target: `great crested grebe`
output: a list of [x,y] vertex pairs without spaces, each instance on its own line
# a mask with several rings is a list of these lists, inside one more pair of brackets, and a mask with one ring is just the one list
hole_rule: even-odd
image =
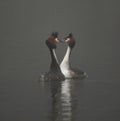
[[57,32],[53,32],[50,37],[46,40],[46,44],[49,49],[51,57],[51,61],[50,70],[46,73],[40,76],[40,80],[64,80],[65,78],[65,76],[63,75],[59,66],[58,60],[55,52],[57,42],[59,42],[58,37],[58,33]]
[[73,47],[74,49],[75,44],[75,40],[71,32],[65,39],[64,42],[68,43],[68,47],[65,55],[60,65],[61,70],[65,77],[66,78],[76,79],[74,78],[83,79],[85,76],[86,78],[86,73],[78,69],[75,69],[71,68],[70,61],[70,57]]

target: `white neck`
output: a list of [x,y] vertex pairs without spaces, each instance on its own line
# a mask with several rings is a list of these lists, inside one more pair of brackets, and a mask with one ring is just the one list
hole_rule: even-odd
[[55,49],[51,50],[53,51],[53,54],[58,64],[59,64],[56,54]]
[[70,59],[69,61],[70,58],[71,48],[68,46],[66,53],[60,65],[61,69],[63,67],[67,69],[71,68],[70,67]]

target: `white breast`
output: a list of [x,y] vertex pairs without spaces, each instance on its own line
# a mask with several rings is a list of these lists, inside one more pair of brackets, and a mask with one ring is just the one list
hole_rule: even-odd
[[71,74],[70,70],[64,66],[61,65],[60,67],[63,74],[64,74],[65,78],[71,78],[72,77]]

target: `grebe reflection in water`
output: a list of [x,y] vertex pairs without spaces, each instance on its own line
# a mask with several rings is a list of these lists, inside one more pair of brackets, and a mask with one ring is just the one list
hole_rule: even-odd
[[77,69],[75,69],[71,68],[70,61],[70,57],[73,47],[74,49],[75,44],[75,40],[72,34],[71,32],[65,39],[64,42],[68,43],[68,47],[65,55],[60,65],[61,70],[65,77],[66,78],[76,79],[75,78],[81,79],[85,78],[87,76],[86,73],[81,70]]
[[53,32],[50,37],[46,40],[46,44],[49,49],[51,57],[51,61],[50,70],[46,73],[40,76],[40,80],[64,80],[65,78],[61,71],[60,67],[59,66],[58,60],[55,52],[57,42],[61,41],[59,40],[58,39],[58,33],[57,32]]
[[[50,81],[51,83],[50,82],[52,98],[50,99],[52,99],[51,114],[51,121],[72,121],[72,112],[73,114],[72,110],[73,112],[72,107],[73,107],[72,102],[72,94],[71,94],[73,90],[72,89],[73,83],[74,85],[73,80],[69,79],[65,79],[64,81]],[[76,101],[75,99],[74,101]]]

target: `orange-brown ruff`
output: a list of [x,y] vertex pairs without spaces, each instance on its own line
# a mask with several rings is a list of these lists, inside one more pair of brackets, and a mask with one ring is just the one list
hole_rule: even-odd
[[69,34],[65,39],[65,41],[68,45],[68,47],[65,55],[60,65],[61,70],[65,77],[65,78],[69,78],[73,79],[77,78],[82,79],[86,77],[86,73],[81,70],[77,69],[75,69],[71,68],[70,61],[70,57],[73,47],[74,49],[75,44],[75,40],[72,34]]
[[50,80],[64,80],[65,78],[61,71],[61,70],[58,63],[57,57],[55,51],[57,42],[59,42],[58,37],[57,39],[58,33],[52,33],[50,37],[46,40],[46,44],[49,49],[51,57],[51,61],[50,68],[48,72],[40,76],[40,80],[47,80],[45,81]]

